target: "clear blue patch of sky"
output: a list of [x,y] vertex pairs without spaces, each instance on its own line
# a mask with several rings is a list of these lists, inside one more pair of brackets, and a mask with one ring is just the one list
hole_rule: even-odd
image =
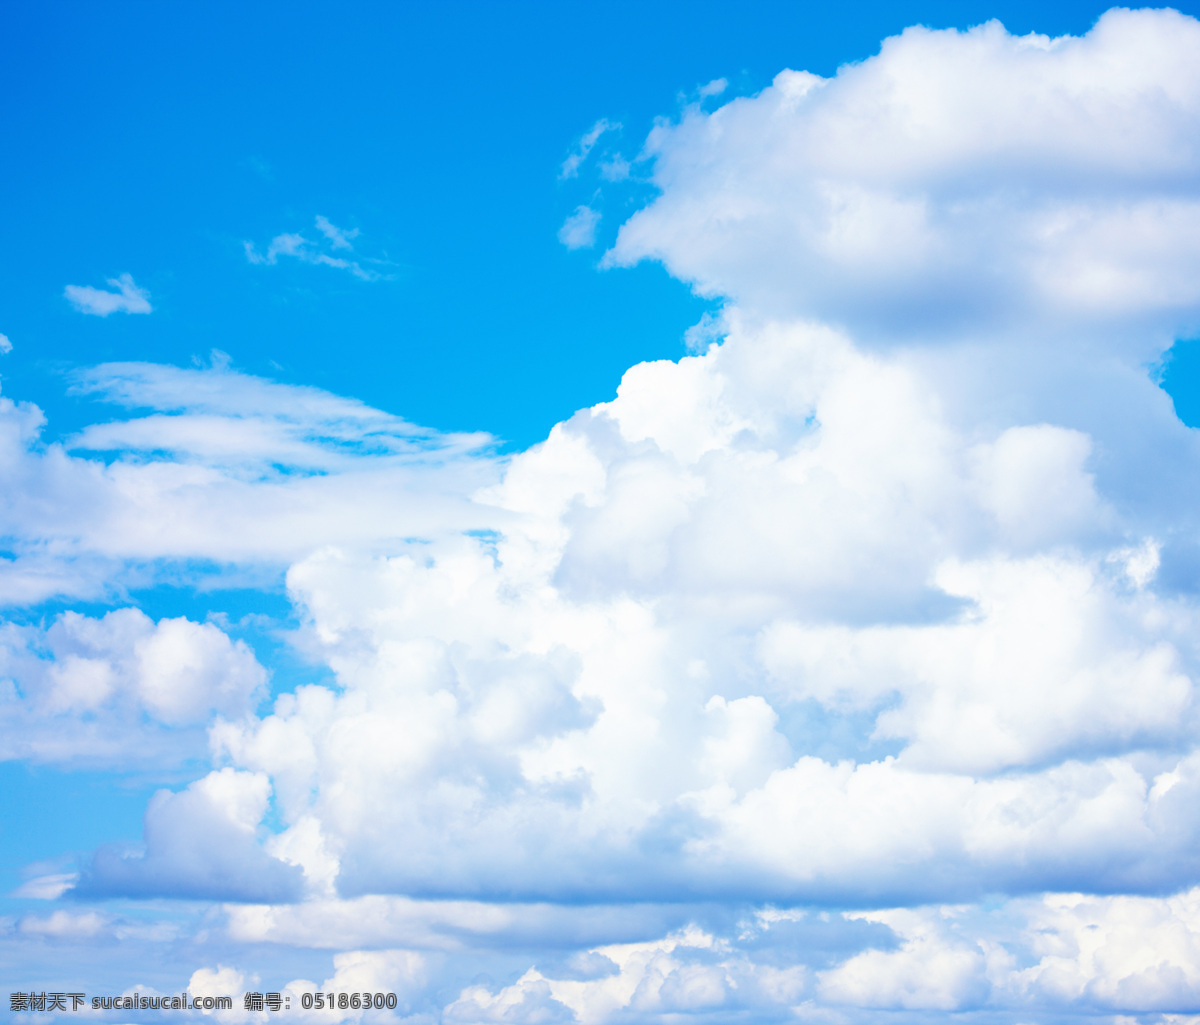
[[1200,428],[1200,339],[1186,339],[1175,342],[1162,368],[1161,385],[1171,395],[1177,416],[1190,427]]

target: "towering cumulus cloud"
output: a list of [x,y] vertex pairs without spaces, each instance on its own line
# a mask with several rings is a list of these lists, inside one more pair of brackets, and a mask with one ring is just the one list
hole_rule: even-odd
[[[786,70],[762,93],[655,128],[646,145],[659,195],[622,226],[607,264],[653,259],[723,306],[719,341],[681,360],[633,366],[612,401],[580,412],[505,465],[462,453],[403,513],[419,530],[338,531],[318,545],[323,493],[311,488],[307,533],[280,549],[304,647],[333,677],[283,693],[257,716],[244,710],[260,670],[211,627],[129,619],[131,691],[165,716],[184,714],[135,675],[150,652],[186,642],[237,668],[239,684],[178,700],[190,716],[211,708],[212,774],[150,804],[144,852],[96,854],[75,893],[223,899],[224,962],[251,977],[271,943],[330,951],[331,977],[289,982],[294,1003],[317,986],[392,990],[421,1022],[871,1021],[897,1010],[908,1020],[1042,1021],[1200,1013],[1200,445],[1153,377],[1172,343],[1200,327],[1200,23],[1170,11],[1111,11],[1083,38],[1012,37],[996,22],[963,32],[911,29],[830,80]],[[384,456],[341,451],[330,474],[356,474],[366,520],[393,499],[364,462]],[[119,624],[69,619],[52,629],[61,658]],[[38,664],[47,694],[94,694]],[[449,527],[411,512],[435,493]],[[243,473],[237,487],[275,494],[282,484]],[[472,482],[454,501],[445,481]]]

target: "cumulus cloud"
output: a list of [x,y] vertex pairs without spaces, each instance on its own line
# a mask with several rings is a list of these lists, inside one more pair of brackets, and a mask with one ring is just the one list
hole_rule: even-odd
[[46,629],[8,624],[0,627],[0,676],[6,687],[0,707],[0,757],[63,764],[123,764],[177,762],[204,753],[204,727],[217,712],[236,717],[248,713],[264,690],[268,675],[244,641],[233,641],[213,624],[194,622],[183,617],[153,621],[140,610],[126,607],[93,619],[67,610]]
[[[63,294],[76,310],[86,314],[104,317],[116,312],[136,314],[147,314],[152,312],[149,293],[136,285],[131,275],[125,273],[114,279],[108,279],[108,284],[117,290],[112,291],[86,286],[67,285]],[[8,351],[1,345],[0,351]]]
[[596,229],[601,217],[599,212],[582,204],[567,218],[558,233],[558,240],[569,249],[588,248],[594,246],[596,238]]
[[25,936],[60,939],[85,939],[95,937],[103,933],[111,933],[111,924],[108,918],[95,912],[73,913],[63,910],[58,910],[47,916],[28,915],[21,918],[17,924],[17,930]]
[[12,351],[12,344],[10,340],[7,336],[0,334],[0,354],[6,354]]
[[344,229],[336,226],[319,214],[315,219],[315,226],[324,239],[312,240],[298,233],[283,233],[274,237],[268,245],[265,253],[260,253],[252,241],[242,242],[248,262],[257,265],[276,265],[281,257],[293,258],[301,262],[344,270],[361,280],[370,282],[384,280],[390,276],[386,268],[391,266],[387,260],[360,256],[356,259],[332,254],[339,252],[351,253],[355,250],[352,242],[360,233],[360,229]]
[[1010,36],[997,21],[965,32],[913,28],[885,41],[879,54],[826,79],[801,71],[785,71],[759,96],[733,101],[710,114],[691,108],[681,122],[657,127],[647,143],[661,197],[626,222],[608,259],[614,265],[655,257],[706,295],[724,295],[767,315],[817,317],[850,327],[860,341],[1034,330],[1041,336],[1084,333],[1118,338],[1148,348],[1169,344],[1171,332],[1196,325],[1198,263],[1195,135],[1200,81],[1194,58],[1200,30],[1194,20],[1177,13],[1114,10],[1083,37]]
[[227,769],[213,772],[176,794],[162,789],[151,799],[144,820],[144,851],[124,851],[104,847],[96,852],[72,892],[79,897],[173,897],[268,901],[286,901],[301,893],[302,870],[267,854],[257,842],[255,832],[267,810],[271,787],[266,776]]
[[[741,891],[776,900],[921,899],[1063,885],[1168,887],[1189,877],[1197,819],[1177,813],[1191,792],[1196,609],[1125,571],[1138,510],[1119,518],[1073,429],[1036,426],[998,464],[980,452],[1009,451],[1009,427],[988,442],[943,420],[914,370],[895,358],[861,353],[827,330],[732,331],[705,355],[633,369],[613,402],[578,415],[512,464],[502,485],[478,496],[518,516],[497,541],[465,540],[378,562],[325,553],[293,566],[288,581],[344,691],[313,687],[282,700],[262,725],[222,724],[213,741],[236,763],[276,779],[286,820],[314,814],[341,860],[342,889],[483,895],[495,888],[551,899],[580,889],[610,899]],[[1031,488],[998,515],[992,474],[1019,479],[1060,458],[1058,502],[1070,515],[1034,534],[1016,528],[1019,508],[1038,521],[1045,489]],[[404,741],[347,746],[333,739],[339,724]],[[391,831],[425,839],[406,849],[382,849],[376,838]],[[1186,437],[1186,427],[1163,419],[1163,437]],[[450,838],[450,853],[431,860],[422,852]]]
[[[691,356],[631,367],[612,400],[575,414],[529,450],[499,461],[477,440],[423,433],[395,417],[314,390],[287,388],[230,371],[108,365],[81,375],[75,386],[142,412],[85,429],[65,447],[38,447],[39,410],[5,401],[0,442],[24,494],[1,507],[20,558],[161,562],[184,553],[285,567],[298,647],[330,673],[254,709],[255,669],[215,626],[117,612],[4,635],[40,714],[83,714],[120,700],[169,728],[205,723],[214,770],[152,800],[141,849],[97,851],[72,893],[220,899],[227,942],[336,950],[336,985],[396,985],[413,1013],[459,1022],[819,1018],[868,1022],[889,1010],[925,1018],[972,1011],[1002,1017],[1194,1013],[1200,789],[1196,680],[1200,677],[1200,444],[1146,370],[1195,319],[1200,24],[1173,12],[1111,12],[1082,38],[1013,37],[994,23],[966,32],[910,30],[831,79],[784,71],[764,93],[658,125],[647,145],[660,195],[621,227],[609,264],[652,258],[726,305],[691,335]],[[45,516],[67,496],[94,495],[88,520]],[[274,258],[318,250],[282,235]],[[572,174],[609,125],[585,135]],[[351,235],[329,226],[328,247],[350,246]]]

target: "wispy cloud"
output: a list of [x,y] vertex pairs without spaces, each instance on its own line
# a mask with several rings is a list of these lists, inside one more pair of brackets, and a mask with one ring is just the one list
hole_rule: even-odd
[[269,244],[265,253],[260,253],[253,242],[246,240],[243,244],[248,261],[257,265],[276,265],[280,257],[290,257],[309,264],[322,265],[344,270],[365,281],[385,280],[390,275],[371,267],[364,267],[363,263],[384,267],[389,265],[386,260],[360,257],[354,259],[344,256],[331,255],[330,250],[348,253],[355,252],[351,240],[360,235],[360,229],[343,229],[335,225],[322,215],[315,217],[315,226],[324,238],[315,241],[297,233],[285,233],[275,236]]
[[349,250],[353,248],[350,241],[360,235],[360,229],[341,229],[334,225],[324,216],[318,215],[315,220],[316,226],[329,242],[332,248]]
[[601,213],[585,205],[581,205],[568,217],[558,232],[558,240],[570,249],[587,248],[594,246],[596,238],[596,228],[601,218]]
[[[497,466],[487,434],[446,434],[419,427],[389,413],[312,388],[281,384],[230,370],[219,356],[210,368],[182,368],[140,363],[109,363],[73,374],[73,391],[130,411],[91,425],[45,451],[39,436],[46,419],[37,406],[0,396],[0,462],[12,486],[0,489],[0,606],[41,601],[52,595],[96,596],[121,590],[131,571],[142,581],[159,578],[146,562],[169,550],[162,571],[174,580],[183,564],[200,566],[198,560],[275,574],[313,547],[370,537],[417,536],[493,525],[464,495],[495,479]],[[244,540],[241,557],[229,557],[230,539]],[[0,650],[0,706],[7,671]],[[220,521],[228,513],[237,523]],[[291,525],[281,529],[279,515]]]
[[0,354],[6,354],[12,351],[12,344],[9,338],[5,334],[0,334]]
[[608,181],[623,181],[629,178],[631,173],[631,164],[622,154],[618,152],[600,164],[599,169],[601,177]]
[[26,899],[49,900],[56,900],[75,885],[78,879],[78,873],[57,873],[34,877],[28,880],[11,893],[10,896]]
[[580,167],[596,144],[599,139],[605,132],[618,130],[622,127],[620,123],[610,122],[602,117],[582,137],[574,150],[564,161],[560,169],[559,178],[564,179],[576,177]]
[[110,291],[87,286],[68,285],[64,290],[64,296],[79,312],[102,317],[118,312],[137,314],[148,314],[152,312],[149,292],[137,286],[130,274],[126,273],[114,279],[108,279],[107,283],[118,290]]

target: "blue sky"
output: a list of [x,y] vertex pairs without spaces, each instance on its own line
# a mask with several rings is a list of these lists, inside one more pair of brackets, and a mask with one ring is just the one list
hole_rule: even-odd
[[1200,7],[1122,13],[1087,4],[482,4],[6,6],[0,14],[0,193],[5,199],[0,335],[0,959],[11,989],[236,993],[239,1023],[242,991],[357,987],[399,992],[399,1018],[413,1023],[872,1020],[1147,1021],[1200,1011],[1198,536],[1200,228]]

